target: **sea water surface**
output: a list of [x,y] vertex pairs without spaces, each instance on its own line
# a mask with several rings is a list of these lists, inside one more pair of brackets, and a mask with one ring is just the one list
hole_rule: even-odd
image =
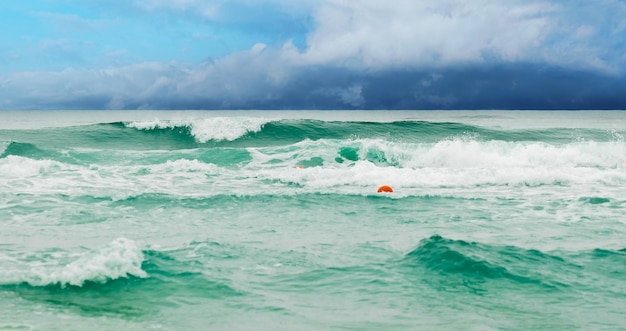
[[[626,330],[626,112],[457,111],[453,112],[188,112],[2,111],[0,117],[0,330]],[[376,193],[380,185],[392,186],[394,193]]]

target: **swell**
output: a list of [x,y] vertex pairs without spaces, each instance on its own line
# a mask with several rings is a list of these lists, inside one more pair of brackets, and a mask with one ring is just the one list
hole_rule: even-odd
[[244,119],[224,121],[224,119],[205,119],[201,120],[148,122],[118,122],[59,128],[46,128],[35,130],[3,130],[0,134],[0,140],[4,139],[41,146],[54,146],[60,148],[79,148],[145,150],[165,150],[190,149],[204,147],[253,147],[286,145],[308,140],[333,139],[383,139],[396,142],[425,143],[432,143],[448,139],[471,139],[481,141],[495,140],[508,142],[519,141],[541,141],[558,144],[579,141],[620,141],[624,134],[612,131],[592,129],[571,129],[509,130],[492,129],[452,122],[403,121],[393,122],[350,122],[307,120],[285,120],[267,121]]
[[110,123],[109,125],[116,128],[136,131],[138,135],[152,138],[156,137],[183,141],[188,144],[188,148],[205,147],[255,147],[288,145],[307,140],[343,140],[352,139],[379,138],[397,141],[432,142],[451,137],[466,136],[490,132],[489,130],[457,123],[407,122],[392,122],[388,123],[374,122],[345,122],[310,120],[281,120],[265,122],[258,129],[252,128],[246,130],[237,129],[238,135],[225,138],[231,135],[225,132],[222,136],[208,133],[214,126],[203,128],[190,123],[171,123],[163,125],[138,125],[134,123]]
[[[512,246],[494,245],[446,238],[439,235],[433,235],[420,241],[416,247],[399,258],[389,258],[396,253],[384,245],[380,247],[373,243],[361,244],[350,253],[368,255],[367,262],[361,264],[329,266],[286,275],[277,275],[272,279],[282,282],[292,282],[298,289],[303,288],[310,290],[308,282],[323,283],[327,286],[350,287],[350,277],[354,282],[356,277],[363,274],[368,283],[388,283],[380,278],[393,278],[399,276],[436,282],[443,280],[453,283],[498,283],[505,282],[538,287],[548,291],[566,291],[570,289],[595,291],[614,279],[620,279],[620,283],[606,290],[618,290],[626,293],[626,279],[626,249],[612,250],[599,248],[575,252],[567,251],[546,252],[535,249]],[[278,288],[285,284],[267,284]],[[589,276],[596,273],[596,277]]]
[[189,132],[188,127],[175,127],[170,129],[152,130],[140,130],[128,127],[121,122],[68,127],[16,130],[6,130],[0,131],[0,139],[11,142],[26,143],[45,148],[74,149],[78,148],[106,150],[135,150],[139,151],[189,149],[200,146]]
[[[429,238],[423,239],[416,248],[409,252],[401,261],[401,265],[411,270],[424,270],[439,276],[432,284],[439,287],[472,286],[479,284],[505,281],[520,285],[537,286],[549,291],[553,290],[564,291],[572,289],[594,292],[616,289],[604,287],[617,278],[623,278],[626,274],[626,255],[622,250],[615,251],[600,249],[573,253],[569,252],[556,252],[548,253],[533,249],[528,249],[512,246],[497,246],[461,240],[448,239],[438,235],[434,235]],[[624,281],[620,280],[621,285],[615,283],[618,287],[625,285]]]
[[[623,135],[617,132],[604,130],[590,129],[568,129],[498,130],[452,122],[405,121],[387,122],[298,120],[278,120],[265,122],[257,127],[240,128],[236,131],[238,135],[224,133],[220,136],[215,134],[205,134],[211,129],[215,130],[215,126],[205,127],[195,125],[193,121],[188,123],[172,123],[160,126],[140,126],[142,131],[146,131],[156,135],[161,135],[174,132],[180,134],[185,138],[193,138],[197,143],[221,146],[270,146],[296,143],[305,140],[334,139],[385,139],[393,141],[410,142],[435,142],[447,139],[461,138],[466,139],[513,141],[547,141],[555,143],[564,143],[583,140],[606,141],[620,140]],[[138,127],[132,123],[111,123],[115,126]]]
[[[469,303],[476,301],[475,296],[490,296],[491,300],[498,298],[512,310],[533,310],[533,307],[523,307],[527,302],[516,303],[508,301],[524,298],[540,302],[556,302],[580,299],[581,305],[587,304],[592,296],[616,298],[621,301],[626,293],[626,257],[625,250],[615,250],[597,249],[578,252],[548,252],[512,246],[503,246],[448,239],[437,235],[421,240],[416,248],[399,258],[391,258],[395,253],[387,248],[379,247],[375,251],[362,245],[350,253],[367,256],[366,261],[357,264],[328,266],[312,265],[304,271],[272,275],[263,285],[274,291],[302,293],[321,292],[339,296],[370,292],[374,295],[391,294],[395,297],[415,297],[429,305],[439,305],[446,300],[463,300]],[[459,295],[462,291],[470,296]],[[468,306],[462,309],[474,309]]]
[[186,126],[160,127],[145,126],[131,127],[122,122],[81,127],[55,129],[41,132],[15,132],[10,141],[6,141],[0,159],[10,156],[19,156],[37,160],[47,159],[72,164],[107,164],[118,163],[155,164],[179,159],[196,160],[221,166],[246,164],[256,159],[266,165],[315,167],[367,161],[378,165],[419,168],[440,167],[466,168],[555,167],[567,166],[578,167],[619,168],[626,164],[623,158],[624,142],[614,139],[607,142],[586,141],[577,135],[566,143],[555,143],[559,139],[545,137],[558,131],[525,132],[523,138],[512,131],[495,131],[453,123],[407,122],[381,123],[355,122],[283,121],[265,123],[259,131],[250,131],[232,140],[220,140],[198,141],[191,128]]
[[[0,280],[0,291],[11,291],[23,299],[66,309],[71,309],[88,316],[114,315],[123,318],[131,318],[148,314],[156,314],[160,309],[206,300],[218,300],[233,296],[239,296],[243,294],[229,286],[226,281],[213,278],[207,275],[206,271],[194,261],[190,261],[165,252],[148,249],[141,251],[143,260],[140,265],[141,272],[123,272],[117,277],[112,277],[117,271],[114,263],[110,263],[116,252],[109,252],[108,262],[103,265],[109,270],[99,270],[99,273],[83,275],[84,279],[77,283],[71,280],[78,275],[65,275],[59,279],[52,267],[47,270],[47,277],[41,278],[41,271],[33,273],[37,265],[48,263],[49,253],[29,257],[27,264],[31,270],[25,272],[5,267]],[[90,269],[90,264],[98,261],[79,259],[81,266],[71,271],[79,275]]]
[[444,276],[458,275],[463,278],[468,278],[480,280],[491,279],[504,279],[519,283],[527,283],[543,285],[550,288],[560,283],[553,281],[547,281],[533,272],[530,261],[543,261],[548,264],[555,262],[562,263],[561,259],[551,257],[540,252],[521,249],[514,247],[505,247],[499,248],[477,243],[472,243],[461,240],[449,240],[438,235],[434,235],[421,241],[418,247],[407,254],[404,261],[409,265],[419,266]]

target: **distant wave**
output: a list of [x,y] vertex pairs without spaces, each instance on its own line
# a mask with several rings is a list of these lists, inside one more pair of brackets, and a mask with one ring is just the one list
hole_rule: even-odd
[[198,142],[203,143],[211,140],[214,141],[232,141],[245,135],[251,132],[257,132],[269,121],[261,118],[233,117],[214,117],[210,118],[191,120],[172,120],[164,121],[160,120],[148,121],[137,121],[125,123],[127,127],[148,131],[157,130],[183,128],[187,128],[189,132]]
[[[429,144],[446,141],[460,141],[541,142],[558,145],[580,142],[614,142],[623,143],[625,133],[612,130],[584,129],[567,129],[511,130],[487,128],[451,122],[404,121],[390,122],[327,121],[304,119],[292,119],[272,120],[250,117],[216,117],[196,119],[118,122],[68,127],[21,130],[10,131],[9,136],[14,142],[28,144],[45,149],[45,145],[53,145],[58,148],[80,148],[106,150],[166,150],[189,149],[208,147],[260,147],[289,145],[305,141],[330,140],[353,140],[366,139],[383,140],[394,143]],[[26,146],[22,146],[22,153],[26,153]],[[5,146],[0,148],[7,149],[8,142],[4,142]],[[15,150],[20,146],[9,146]],[[14,153],[3,151],[4,155]]]
[[218,142],[231,142],[243,139],[254,146],[259,146],[265,143],[293,143],[305,140],[367,138],[381,138],[393,141],[412,142],[433,142],[448,139],[460,139],[515,141],[548,141],[558,143],[586,140],[603,141],[624,141],[622,132],[591,129],[557,129],[505,130],[491,129],[454,122],[400,121],[390,122],[334,121],[303,119],[297,120],[293,119],[273,120],[259,118],[237,117],[217,117],[215,118],[180,120],[164,120],[124,122],[124,126],[146,131],[161,132],[172,131],[191,136],[197,143]]

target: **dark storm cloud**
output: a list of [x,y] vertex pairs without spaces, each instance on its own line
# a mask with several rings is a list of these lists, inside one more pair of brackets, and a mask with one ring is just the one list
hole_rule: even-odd
[[[36,96],[23,96],[26,108],[111,109],[622,109],[626,108],[626,81],[623,77],[588,71],[574,70],[540,64],[516,64],[463,66],[433,70],[412,70],[404,69],[364,71],[330,66],[310,66],[289,70],[289,77],[274,78],[272,72],[260,70],[258,65],[249,67],[244,76],[234,72],[234,68],[209,66],[203,69],[194,70],[155,64],[106,73],[80,72],[67,73],[69,82],[78,80],[74,76],[81,76],[80,86],[64,85],[65,90],[58,90],[64,77],[57,77],[58,86],[41,86],[36,89],[40,94]],[[42,100],[37,103],[27,103],[26,100]]]

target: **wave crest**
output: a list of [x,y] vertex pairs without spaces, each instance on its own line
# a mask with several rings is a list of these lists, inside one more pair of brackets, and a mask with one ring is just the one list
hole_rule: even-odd
[[214,118],[178,120],[160,120],[156,119],[152,121],[139,121],[124,123],[128,127],[143,130],[173,129],[178,128],[189,128],[191,134],[198,142],[203,143],[210,141],[233,141],[249,133],[259,132],[268,120],[261,118],[235,117],[212,117]]
[[489,278],[509,277],[511,275],[506,268],[491,263],[469,252],[468,249],[476,247],[476,244],[466,242],[461,240],[457,241],[446,239],[438,235],[435,235],[422,241],[419,247],[407,254],[407,258],[415,258],[422,263],[428,268],[443,273],[457,273],[474,276]]
[[53,261],[21,263],[19,270],[6,270],[2,281],[11,284],[27,283],[32,286],[50,286],[57,285],[62,287],[71,286],[76,286],[80,287],[89,282],[96,283],[105,283],[111,280],[132,277],[145,278],[149,275],[141,268],[144,258],[142,251],[136,242],[125,238],[119,238],[99,249],[83,254],[66,264],[58,260]]

